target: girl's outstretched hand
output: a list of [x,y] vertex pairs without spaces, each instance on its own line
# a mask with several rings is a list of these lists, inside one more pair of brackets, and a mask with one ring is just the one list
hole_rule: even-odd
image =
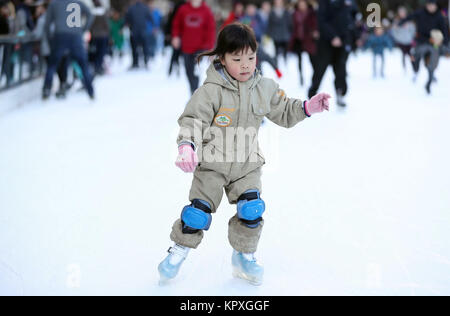
[[198,159],[197,155],[190,144],[185,144],[178,147],[179,152],[175,165],[185,172],[188,173],[194,172],[198,164]]
[[331,96],[325,93],[319,93],[311,98],[310,100],[306,102],[305,107],[306,113],[310,116],[315,113],[319,113],[324,111],[325,110],[329,111],[329,98],[331,98]]

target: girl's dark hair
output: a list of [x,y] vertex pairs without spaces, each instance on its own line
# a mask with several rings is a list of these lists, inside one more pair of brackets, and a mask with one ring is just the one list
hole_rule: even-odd
[[197,56],[197,62],[199,63],[203,57],[217,56],[218,58],[223,59],[226,53],[234,53],[246,51],[247,49],[251,49],[254,52],[256,52],[258,45],[254,32],[252,28],[244,24],[240,23],[234,23],[224,27],[220,32],[218,36],[217,43],[215,49],[202,53]]

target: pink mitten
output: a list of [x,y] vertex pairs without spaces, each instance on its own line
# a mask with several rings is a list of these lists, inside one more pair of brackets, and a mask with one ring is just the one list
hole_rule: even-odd
[[189,173],[194,172],[195,169],[198,164],[198,159],[197,155],[190,144],[185,144],[180,146],[179,145],[178,151],[179,149],[179,154],[176,161],[175,165],[184,171],[184,172]]
[[305,111],[308,116],[310,116],[315,113],[319,113],[324,111],[325,110],[329,111],[329,103],[328,99],[332,97],[331,96],[325,93],[319,93],[311,98],[310,100],[305,102]]

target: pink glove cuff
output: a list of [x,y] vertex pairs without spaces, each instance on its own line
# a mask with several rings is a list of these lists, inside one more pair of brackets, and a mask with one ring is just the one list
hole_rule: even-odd
[[193,150],[192,145],[188,144],[183,144],[179,146],[178,149],[180,155],[186,147],[188,147],[194,151],[194,148]]
[[305,114],[309,117],[311,117],[311,114],[308,112],[307,107],[308,101],[304,101],[304,110]]

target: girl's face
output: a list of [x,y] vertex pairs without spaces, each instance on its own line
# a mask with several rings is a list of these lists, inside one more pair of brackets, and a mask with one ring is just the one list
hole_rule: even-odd
[[232,77],[241,82],[245,82],[249,80],[253,75],[255,71],[256,67],[256,52],[254,52],[250,49],[237,53],[226,53],[224,58],[221,59],[221,63]]

